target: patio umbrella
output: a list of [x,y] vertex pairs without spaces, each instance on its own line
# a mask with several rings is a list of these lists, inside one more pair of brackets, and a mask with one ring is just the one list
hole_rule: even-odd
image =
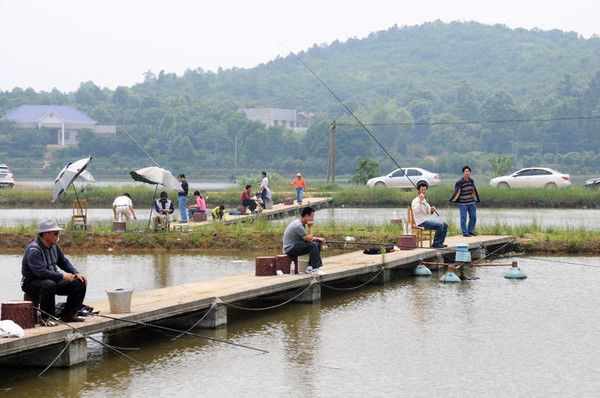
[[159,167],[148,167],[136,170],[130,172],[131,177],[136,181],[142,182],[150,184],[162,185],[167,188],[179,191],[181,190],[181,184],[169,171]]
[[[91,162],[92,158],[90,155],[90,157],[81,159],[75,162],[66,165],[59,173],[56,178],[54,182],[52,203],[54,203],[63,192],[65,192],[75,179],[79,177],[85,170],[88,165]],[[88,172],[89,176],[92,175]]]
[[[164,187],[179,191],[181,190],[181,184],[169,171],[162,168],[152,166],[154,167],[148,167],[136,170],[130,172],[131,177],[136,181],[156,185],[153,198],[153,204],[156,198],[156,193],[159,185],[163,185]],[[152,206],[150,212],[147,228],[149,228],[153,210],[154,210],[154,206]]]

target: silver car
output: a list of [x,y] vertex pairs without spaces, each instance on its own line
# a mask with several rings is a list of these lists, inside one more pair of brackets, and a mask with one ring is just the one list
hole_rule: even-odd
[[531,168],[524,168],[516,172],[506,176],[497,177],[490,180],[490,185],[501,189],[516,188],[550,188],[563,187],[571,185],[570,176],[559,172],[549,168],[539,167],[535,167]]
[[0,164],[0,188],[3,187],[13,187],[15,182],[14,183],[14,178],[12,173],[8,166],[5,164]]
[[416,185],[420,182],[425,182],[429,188],[437,185],[440,183],[439,174],[433,173],[421,168],[411,167],[406,168],[396,169],[387,175],[369,179],[366,184],[369,187],[385,187],[409,189],[414,188],[413,184]]

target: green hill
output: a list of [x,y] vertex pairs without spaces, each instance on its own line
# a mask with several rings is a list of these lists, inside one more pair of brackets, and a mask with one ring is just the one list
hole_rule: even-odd
[[[373,33],[365,38],[314,46],[298,55],[366,122],[385,124],[372,129],[404,164],[410,163],[443,172],[454,172],[464,161],[486,170],[491,156],[502,153],[511,156],[515,165],[549,165],[574,174],[600,172],[600,125],[599,120],[457,125],[426,125],[438,121],[532,119],[600,115],[600,38],[585,39],[571,32],[510,29],[502,25],[485,25],[474,22],[444,23],[437,21],[416,26],[396,27]],[[163,72],[146,72],[144,82],[130,87],[119,87],[115,90],[101,89],[92,82],[83,83],[74,93],[46,92],[18,89],[0,93],[0,111],[26,103],[71,104],[103,123],[116,123],[135,137],[166,167],[193,173],[238,173],[251,168],[268,168],[285,173],[302,170],[311,174],[323,174],[326,168],[328,137],[327,127],[332,120],[350,123],[343,108],[292,55],[249,69],[232,68],[215,73],[191,68],[181,76]],[[131,167],[148,164],[144,156],[122,132],[114,141],[88,136],[80,145],[57,152],[55,167],[70,158],[92,154],[97,168],[110,173],[120,173]],[[304,135],[279,128],[268,128],[245,119],[239,109],[252,106],[288,108],[313,112],[317,119]],[[341,125],[338,131],[337,171],[351,174],[358,156],[370,156],[380,160],[385,170],[392,167],[361,129]],[[29,172],[40,164],[42,145],[20,137],[12,126],[2,125],[0,129],[0,158],[11,162],[18,171]],[[236,140],[238,151],[236,163],[233,152]],[[419,125],[397,125],[418,121]]]

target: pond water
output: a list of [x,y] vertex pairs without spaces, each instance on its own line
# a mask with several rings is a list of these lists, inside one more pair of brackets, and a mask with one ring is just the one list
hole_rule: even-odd
[[[192,191],[196,189],[203,190],[209,190],[213,191],[218,190],[224,190],[232,188],[236,185],[232,182],[222,181],[209,181],[188,181],[189,187]],[[105,180],[99,179],[94,183],[82,183],[77,179],[76,184],[77,188],[82,184],[93,186],[113,186],[117,187],[134,185],[138,184],[145,185],[145,184],[136,182],[131,179],[123,180]],[[16,179],[16,185],[25,185],[48,188],[53,186],[54,182],[54,179],[49,178],[45,179]]]
[[[529,225],[535,223],[543,227],[583,228],[593,230],[600,230],[600,209],[484,209],[477,210],[478,225],[492,225],[496,223],[511,225]],[[406,219],[406,210],[390,208],[332,208],[317,211],[316,223],[324,223],[378,225],[386,223],[393,218],[401,218]],[[0,209],[0,227],[15,227],[37,223],[47,218],[55,218],[61,223],[69,223],[72,213],[72,209]],[[89,209],[88,216],[88,223],[93,226],[99,224],[108,225],[112,219],[112,209],[104,208],[102,209]],[[445,221],[452,220],[455,226],[460,226],[459,212],[455,207],[439,209],[440,219]],[[140,227],[147,225],[150,209],[135,209],[140,221]],[[291,217],[274,222],[287,223],[294,219]],[[176,205],[174,216],[179,218],[179,211]]]
[[[41,378],[36,377],[40,369],[0,368],[0,387],[11,397],[44,395],[85,397],[212,396],[308,397],[383,396],[429,397],[436,396],[477,397],[595,397],[600,389],[600,319],[597,315],[600,257],[556,258],[537,259],[517,258],[529,279],[518,281],[505,279],[502,267],[478,268],[473,271],[480,279],[453,285],[439,285],[435,272],[433,278],[397,278],[383,286],[368,286],[356,291],[341,293],[323,289],[323,298],[319,303],[287,305],[276,310],[248,313],[234,312],[227,327],[206,334],[235,342],[269,350],[266,355],[241,348],[195,338],[183,338],[173,341],[162,333],[141,329],[104,336],[105,341],[116,345],[143,348],[129,353],[146,366],[132,364],[91,343],[89,363],[69,369],[53,369]],[[130,281],[140,290],[252,269],[249,261],[190,255],[140,256],[72,256],[92,278],[91,296],[101,296],[104,289],[115,286],[112,277],[117,274],[132,274]],[[0,256],[0,266],[5,277],[19,274],[18,256]],[[2,299],[12,296],[15,280],[2,279]]]

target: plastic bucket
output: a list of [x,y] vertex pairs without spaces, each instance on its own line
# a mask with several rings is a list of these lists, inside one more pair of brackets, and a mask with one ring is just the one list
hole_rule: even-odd
[[110,309],[110,313],[117,314],[123,313],[127,313],[131,312],[131,299],[133,290],[127,290],[120,288],[108,291],[106,291],[108,297]]

